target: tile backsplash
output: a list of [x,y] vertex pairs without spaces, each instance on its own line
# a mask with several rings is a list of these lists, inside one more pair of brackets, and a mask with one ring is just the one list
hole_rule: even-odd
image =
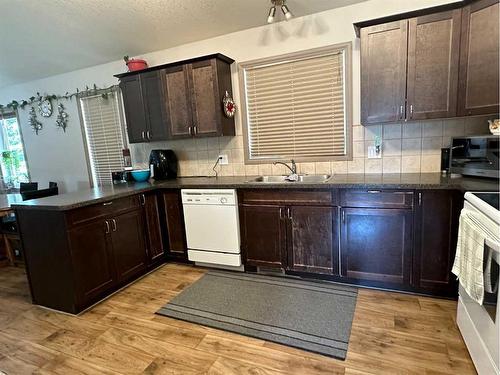
[[[489,134],[487,120],[494,117],[475,117],[375,125],[367,126],[357,125],[353,126],[353,159],[349,161],[336,161],[297,163],[299,173],[314,174],[335,173],[339,174],[356,173],[376,174],[387,173],[423,173],[440,171],[441,147],[449,147],[451,138],[456,136]],[[166,148],[173,149],[179,158],[180,176],[205,176],[214,175],[212,168],[219,154],[228,154],[229,165],[218,166],[217,170],[220,176],[245,176],[286,174],[287,170],[282,165],[275,166],[271,164],[245,165],[243,139],[241,128],[237,126],[237,135],[233,137],[222,137],[191,139],[130,145],[134,165],[147,162],[151,149]],[[367,147],[373,145],[373,140],[378,135],[382,141],[382,157],[378,159],[367,159]]]

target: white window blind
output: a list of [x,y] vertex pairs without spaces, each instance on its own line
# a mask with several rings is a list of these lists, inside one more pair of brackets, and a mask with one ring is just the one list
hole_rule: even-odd
[[122,124],[120,114],[121,105],[118,93],[114,91],[104,98],[100,95],[89,96],[80,98],[81,112],[87,143],[89,160],[92,176],[94,186],[112,184],[112,179],[111,172],[123,170],[123,156],[122,151],[124,147]]
[[265,159],[284,159],[313,160],[347,155],[346,86],[346,48],[332,48],[332,49],[303,57],[288,57],[269,62],[243,65],[244,89],[246,112],[248,159],[252,160]]

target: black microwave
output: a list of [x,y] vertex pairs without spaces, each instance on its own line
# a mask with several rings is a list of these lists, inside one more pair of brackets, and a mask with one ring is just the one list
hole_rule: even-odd
[[496,135],[490,136],[480,136],[460,137],[452,138],[450,154],[450,172],[464,175],[488,177],[493,178],[499,178],[499,145],[500,137]]

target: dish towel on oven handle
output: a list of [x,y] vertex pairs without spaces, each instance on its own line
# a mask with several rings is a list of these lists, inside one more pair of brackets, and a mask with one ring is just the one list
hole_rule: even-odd
[[467,209],[462,209],[460,217],[459,231],[455,259],[452,271],[458,278],[460,283],[472,299],[481,305],[483,304],[485,288],[485,278],[486,282],[487,291],[493,290],[498,285],[492,286],[490,274],[492,249],[488,249],[487,260],[487,267],[483,268],[484,263],[485,245],[486,239],[490,243],[498,243],[499,239],[474,219]]

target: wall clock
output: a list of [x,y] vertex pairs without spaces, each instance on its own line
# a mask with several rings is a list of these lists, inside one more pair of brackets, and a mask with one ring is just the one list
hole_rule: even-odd
[[52,113],[52,105],[50,100],[46,99],[45,99],[38,105],[38,109],[41,116],[46,117],[50,117]]

